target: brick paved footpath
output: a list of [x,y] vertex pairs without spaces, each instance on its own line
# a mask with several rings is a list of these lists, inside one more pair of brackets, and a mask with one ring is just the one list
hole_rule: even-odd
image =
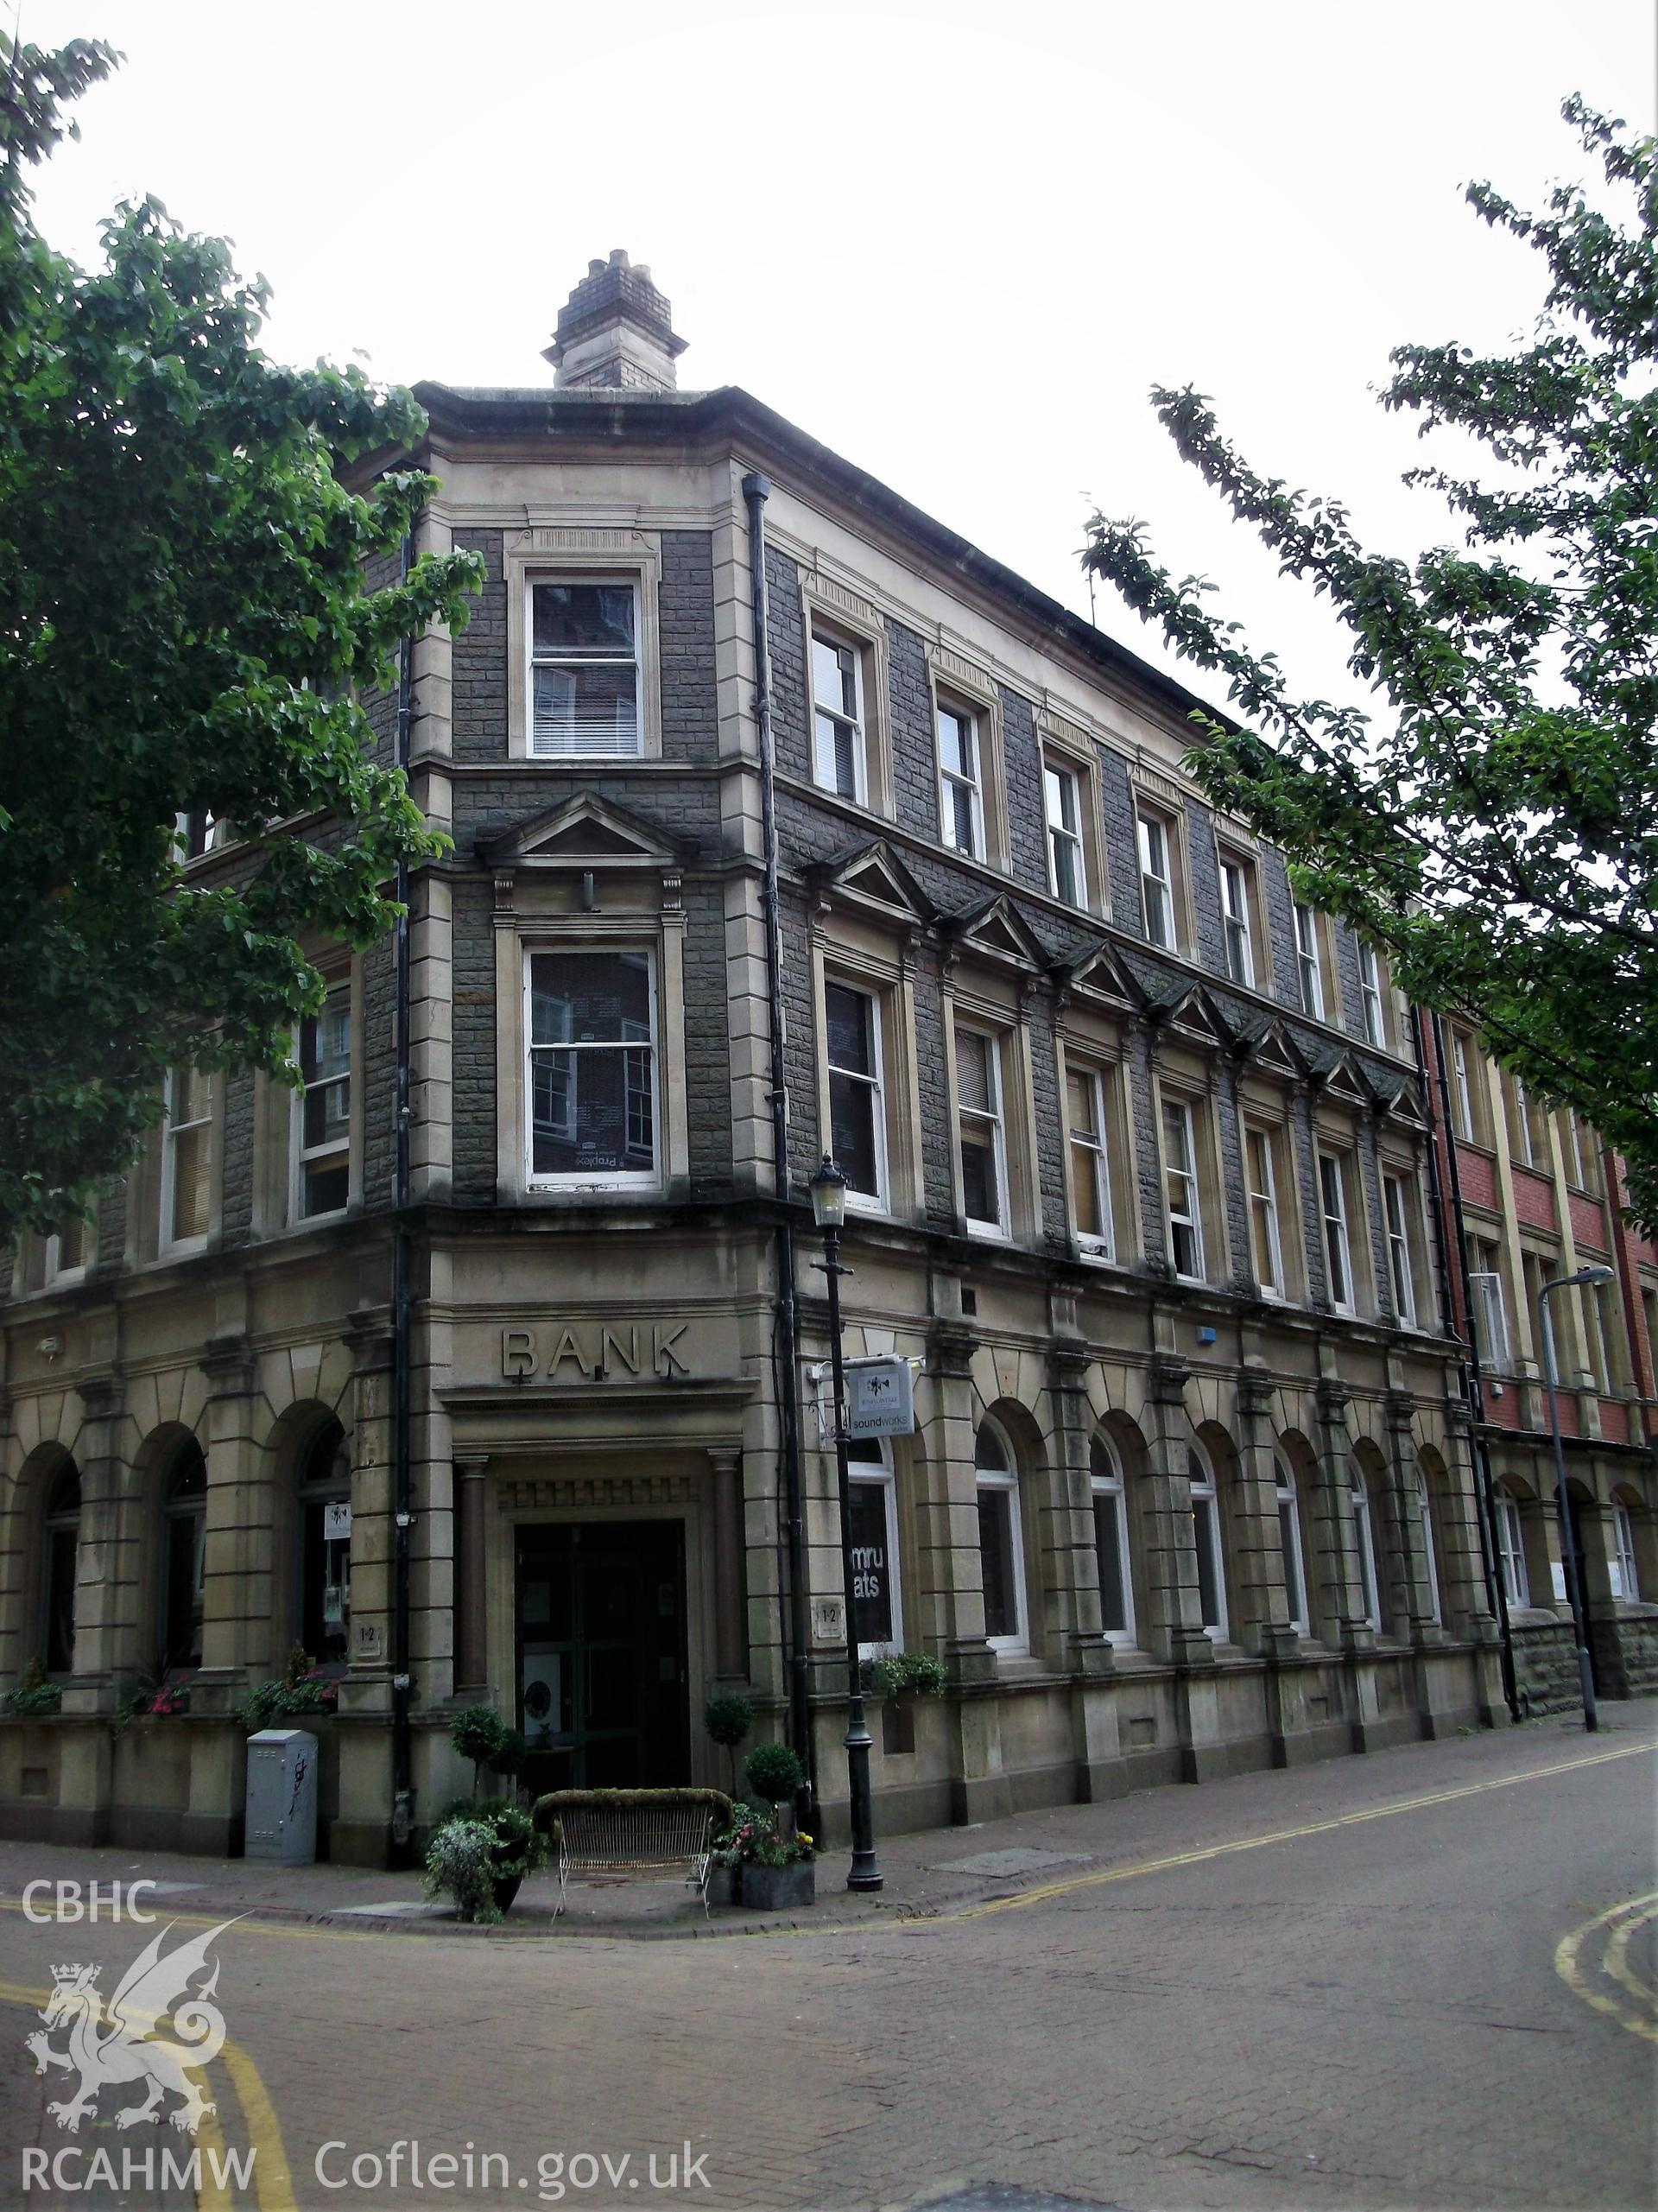
[[[43,2108],[66,2078],[38,2083],[22,2053],[27,1991],[47,1983],[53,1961],[99,1959],[107,1989],[150,1931],[27,1924],[16,1902],[26,1879],[155,1879],[200,1885],[161,1900],[186,1932],[242,1909],[261,1915],[218,1937],[219,1997],[236,2048],[209,2075],[225,2142],[257,2147],[256,2203],[273,2207],[693,2202],[723,2208],[894,2206],[990,2182],[1128,2207],[1643,2206],[1654,2202],[1654,2036],[1637,2016],[1658,1962],[1641,1911],[1573,1936],[1610,1908],[1658,1891],[1653,1819],[1658,1709],[1623,1706],[1595,1740],[1565,1721],[890,1841],[889,1895],[878,1905],[837,1892],[838,1856],[820,1867],[826,1901],[792,1928],[726,1914],[707,1936],[673,1891],[585,1892],[561,1928],[533,1911],[515,1935],[364,1921],[346,1909],[414,1893],[408,1879],[332,1868],[290,1871],[10,1844],[0,1855],[0,2204],[110,2203],[109,2195],[22,2190],[22,2151],[69,2145]],[[951,1863],[1003,1849],[1055,1854],[1035,1871],[1000,1879]],[[389,2164],[391,2145],[457,2159],[453,2187]],[[115,2092],[80,2145],[146,2146],[156,2130],[114,2131]],[[700,2167],[673,2192],[651,2187],[687,2142]],[[630,2160],[617,2188],[573,2158]]]

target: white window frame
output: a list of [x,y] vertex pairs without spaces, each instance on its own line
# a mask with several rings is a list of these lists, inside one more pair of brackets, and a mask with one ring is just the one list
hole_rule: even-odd
[[[348,1211],[355,1177],[351,1138],[351,1089],[355,1083],[357,1052],[351,986],[349,977],[337,977],[328,980],[323,1012],[332,999],[345,998],[348,1039],[348,1054],[345,1075],[320,1079],[320,1087],[332,1087],[344,1081],[347,1087],[346,1130],[345,1138],[308,1148],[305,1142],[305,1105],[311,1086],[293,1098],[289,1169],[289,1220],[296,1225],[338,1220]],[[347,1198],[340,1207],[310,1213],[304,1208],[306,1169],[344,1157],[347,1171]],[[300,1064],[302,1030],[296,1030],[294,1043],[294,1063]]]
[[[608,574],[577,568],[565,574],[554,567],[524,572],[522,605],[526,757],[537,761],[552,763],[611,759],[631,760],[647,757],[646,605],[638,571]],[[623,666],[621,656],[573,653],[536,655],[535,642],[535,592],[537,587],[627,588],[632,600],[635,744],[631,748],[576,745],[564,750],[538,745],[535,722],[535,671],[539,665]]]
[[1598,1395],[1611,1396],[1613,1387],[1610,1341],[1606,1328],[1604,1295],[1607,1286],[1600,1282],[1579,1285],[1579,1296],[1585,1313],[1584,1341],[1591,1373]]
[[[1289,1625],[1299,1635],[1311,1634],[1308,1588],[1300,1525],[1299,1497],[1293,1470],[1281,1455],[1274,1454],[1275,1486],[1281,1550],[1286,1575],[1286,1593]],[[1294,1574],[1293,1591],[1288,1578]]]
[[[1344,1158],[1341,1155],[1320,1150],[1317,1156],[1319,1203],[1324,1233],[1327,1295],[1332,1309],[1344,1315],[1356,1312],[1357,1304],[1347,1208],[1347,1195]],[[1338,1295],[1336,1277],[1340,1276],[1341,1293]]]
[[[165,1106],[161,1131],[158,1252],[167,1256],[179,1256],[201,1251],[207,1245],[211,1231],[213,1166],[212,1140],[213,1119],[213,1093],[212,1077],[206,1079],[206,1112],[196,1120],[180,1123],[174,1120],[172,1108],[174,1084],[181,1069],[168,1069],[165,1078]],[[176,1238],[172,1233],[176,1192],[176,1142],[180,1133],[204,1127],[208,1131],[208,1197],[209,1230],[193,1237]]]
[[1300,900],[1293,902],[1293,921],[1296,948],[1298,977],[1301,1009],[1307,1017],[1322,1021],[1326,1017],[1321,960],[1318,938],[1318,917],[1312,908]]
[[[1273,1141],[1269,1130],[1247,1122],[1244,1125],[1244,1150],[1247,1205],[1250,1217],[1250,1256],[1256,1267],[1258,1291],[1266,1298],[1281,1302],[1287,1295],[1276,1189]],[[1259,1272],[1260,1256],[1256,1249],[1258,1222],[1263,1218],[1265,1224],[1272,1280],[1266,1280]],[[1255,1170],[1256,1145],[1264,1165],[1264,1189],[1260,1188]]]
[[1383,1204],[1391,1281],[1396,1318],[1414,1328],[1417,1316],[1405,1178],[1396,1173],[1383,1172]]
[[[941,839],[946,846],[982,862],[987,859],[984,786],[984,759],[979,713],[951,697],[935,698],[935,731],[939,765]],[[969,776],[946,764],[944,726],[946,718],[960,726],[973,772]],[[958,791],[967,794],[970,846],[963,846],[958,834],[954,795]]]
[[1471,1294],[1478,1310],[1476,1315],[1476,1347],[1482,1363],[1497,1372],[1506,1371],[1509,1363],[1509,1334],[1502,1274],[1496,1269],[1471,1269],[1469,1277]]
[[[975,1433],[976,1504],[978,1490],[990,1488],[1007,1493],[1016,1621],[1014,1632],[985,1637],[990,1650],[1003,1656],[1023,1656],[1030,1650],[1028,1600],[1026,1586],[1018,1463],[1010,1441],[999,1423],[984,1415]],[[978,1434],[988,1427],[1007,1460],[1005,1469],[986,1469],[978,1464]]]
[[[983,1044],[990,1103],[989,1110],[964,1106],[957,1083],[957,1171],[961,1182],[963,1218],[968,1235],[1005,1242],[1011,1237],[1007,1145],[1005,1091],[1003,1075],[1002,1040],[996,1033],[959,1020],[953,1027],[958,1057],[964,1037]],[[984,1220],[966,1212],[966,1184],[960,1156],[964,1125],[969,1120],[990,1126],[992,1160],[1000,1220]]]
[[1611,1502],[1612,1551],[1611,1566],[1614,1597],[1626,1602],[1640,1602],[1640,1587],[1632,1521],[1628,1505],[1616,1498]]
[[1499,1485],[1495,1490],[1494,1499],[1499,1569],[1508,1604],[1511,1610],[1527,1610],[1531,1601],[1519,1502],[1510,1491]]
[[1355,1465],[1349,1465],[1350,1502],[1356,1550],[1358,1561],[1360,1592],[1365,1608],[1361,1619],[1373,1632],[1380,1628],[1380,1593],[1370,1496],[1362,1471]]
[[1426,1473],[1418,1467],[1416,1481],[1431,1618],[1437,1626],[1442,1624],[1443,1618],[1436,1545],[1433,1530],[1430,1486]]
[[[818,789],[864,808],[869,806],[869,736],[864,649],[857,639],[813,617],[809,626],[807,655],[812,779]],[[854,710],[848,715],[844,702],[838,707],[818,700],[816,650],[820,645],[850,657]],[[830,775],[824,775],[825,760],[819,723],[820,715],[851,733],[854,790],[850,794],[841,791],[832,757],[829,762]]]
[[[1225,1568],[1225,1547],[1222,1536],[1218,1489],[1213,1467],[1205,1449],[1194,1441],[1187,1446],[1187,1470],[1192,1501],[1192,1521],[1194,1556],[1201,1558],[1203,1543],[1198,1505],[1206,1503],[1209,1556],[1217,1619],[1200,1623],[1205,1632],[1219,1641],[1229,1639],[1229,1608]],[[1203,1611],[1199,1575],[1199,1612]]]
[[50,1287],[67,1286],[83,1281],[97,1250],[98,1221],[95,1209],[91,1214],[81,1218],[83,1258],[78,1262],[66,1267],[61,1264],[62,1231],[54,1232],[43,1239],[42,1267],[44,1285]]
[[1250,913],[1250,889],[1249,864],[1223,853],[1218,857],[1223,927],[1227,973],[1231,980],[1242,986],[1253,988],[1256,982],[1253,934]]
[[[666,1106],[661,1046],[660,950],[656,944],[628,940],[597,939],[591,941],[526,941],[522,948],[522,1055],[520,1077],[522,1106],[524,1189],[537,1194],[602,1191],[635,1192],[660,1190],[663,1185]],[[535,1172],[534,1071],[536,1054],[559,1050],[573,1054],[569,1089],[571,1134],[575,1127],[580,1055],[585,1050],[626,1054],[642,1043],[650,1050],[653,1088],[653,1160],[649,1170],[612,1170],[593,1175]],[[571,1040],[533,1042],[532,963],[537,958],[578,958],[641,954],[647,962],[649,1014],[649,1038],[610,1040],[600,1045],[585,1045]],[[628,1077],[623,1060],[624,1100]],[[627,1149],[624,1106],[623,1150]]]
[[[1098,1069],[1067,1058],[1066,1110],[1067,1149],[1073,1180],[1073,1217],[1079,1226],[1080,1215],[1075,1187],[1079,1154],[1085,1156],[1093,1181],[1101,1233],[1085,1233],[1077,1226],[1078,1245],[1087,1257],[1111,1261],[1115,1254],[1115,1236],[1104,1081]],[[1082,1083],[1091,1100],[1094,1123],[1092,1135],[1072,1127],[1069,1083],[1073,1081]]]
[[[1078,768],[1045,751],[1041,758],[1043,800],[1049,886],[1053,897],[1082,911],[1088,910],[1091,891],[1083,832],[1085,796],[1083,777]],[[1067,856],[1074,888],[1069,892],[1062,885],[1061,854]],[[1068,792],[1072,821],[1065,821],[1064,794]],[[1060,793],[1060,814],[1056,820],[1053,802],[1055,789]]]
[[832,986],[863,999],[869,1008],[871,1073],[838,1067],[830,1055],[826,997],[824,1010],[825,1068],[825,1104],[830,1106],[831,1087],[836,1076],[867,1088],[870,1095],[873,1155],[878,1188],[874,1194],[863,1192],[848,1184],[845,1201],[848,1210],[882,1214],[889,1210],[890,1194],[883,1074],[883,1006],[879,993],[832,973],[825,977],[825,991]]
[[882,1488],[884,1501],[891,1635],[886,1642],[859,1639],[859,1657],[872,1660],[904,1648],[895,1473],[889,1440],[883,1438],[848,1439],[848,1485],[860,1484]]
[[1366,1042],[1384,1050],[1388,1044],[1385,1003],[1380,975],[1378,957],[1375,947],[1363,937],[1356,941],[1363,1025]]
[[1091,1440],[1091,1499],[1097,1504],[1102,1499],[1108,1499],[1117,1541],[1119,1579],[1123,1601],[1123,1626],[1117,1629],[1104,1626],[1104,1592],[1102,1584],[1102,1628],[1106,1638],[1115,1645],[1133,1646],[1137,1638],[1125,1482],[1116,1450],[1104,1433],[1096,1430]]
[[[1136,815],[1142,917],[1147,942],[1163,949],[1179,950],[1172,846],[1174,826],[1161,814],[1140,806]],[[1154,910],[1159,918],[1159,926],[1154,927]]]
[[1456,1134],[1463,1142],[1478,1143],[1477,1128],[1467,1038],[1452,1031],[1452,1046],[1453,1091],[1458,1125]]
[[[229,840],[229,824],[209,808],[179,811],[175,815],[175,840],[181,847],[180,859],[183,865],[205,857]],[[193,850],[193,821],[201,820],[203,827],[200,850]]]
[[[1165,1224],[1169,1264],[1178,1280],[1193,1282],[1206,1281],[1200,1186],[1195,1127],[1191,1100],[1165,1095],[1161,1100],[1164,1201]],[[1177,1264],[1177,1228],[1190,1231],[1193,1270],[1181,1270]],[[1176,1163],[1170,1150],[1171,1116],[1181,1134],[1185,1160]],[[1174,1185],[1180,1182],[1187,1202],[1185,1209],[1175,1207]]]

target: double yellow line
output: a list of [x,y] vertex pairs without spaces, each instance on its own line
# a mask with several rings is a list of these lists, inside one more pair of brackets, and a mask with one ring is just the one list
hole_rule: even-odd
[[[1658,1891],[1623,1900],[1582,1924],[1562,1938],[1553,1955],[1555,1971],[1578,1998],[1643,2039],[1658,2044],[1658,1990],[1639,1975],[1629,1962],[1629,1944],[1636,1931],[1658,1918]],[[1584,1946],[1599,1931],[1606,1931],[1605,1946],[1598,1962],[1599,1972],[1626,1993],[1622,1998],[1597,1987],[1592,1979],[1593,1966],[1585,1968]],[[1636,2000],[1632,2007],[1625,1998]]]
[[[246,2123],[253,2158],[254,2180],[259,2212],[295,2212],[295,2203],[284,2143],[275,2113],[256,2065],[238,2045],[226,2039],[219,2051]],[[201,2184],[197,2193],[198,2212],[231,2212],[232,2201],[227,2187],[213,2180],[215,2171],[224,2174],[225,2134],[216,2111],[204,2113],[193,2141],[201,2155]],[[25,2007],[39,2014],[49,2002],[49,1991],[0,1981],[0,2003]]]

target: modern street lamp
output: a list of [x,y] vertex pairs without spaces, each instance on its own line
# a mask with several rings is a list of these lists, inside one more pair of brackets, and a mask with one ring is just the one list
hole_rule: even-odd
[[1541,1286],[1537,1301],[1551,1425],[1556,1463],[1556,1500],[1569,1601],[1573,1616],[1585,1732],[1597,1732],[1598,1725],[1589,1649],[1586,1613],[1579,1570],[1578,1550],[1573,1539],[1573,1522],[1568,1494],[1566,1461],[1557,1402],[1557,1375],[1550,1311],[1547,1302],[1552,1293],[1569,1288],[1592,1286],[1613,1278],[1611,1267],[1592,1264],[1566,1277],[1549,1280]]
[[872,1740],[865,1721],[855,1612],[850,1481],[843,1413],[844,1370],[838,1280],[851,1271],[838,1262],[839,1238],[845,1215],[846,1180],[827,1152],[809,1184],[815,1223],[824,1237],[825,1259],[820,1263],[828,1285],[834,1426],[841,1537],[849,1703],[848,1725],[845,1738],[853,1854],[846,1886],[853,1891],[880,1891],[884,1882],[874,1850],[869,1755]]

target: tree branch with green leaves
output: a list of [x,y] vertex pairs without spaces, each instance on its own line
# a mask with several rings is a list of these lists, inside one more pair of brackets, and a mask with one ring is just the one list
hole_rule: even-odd
[[[467,554],[401,559],[433,482],[396,460],[420,443],[425,418],[409,394],[374,385],[357,366],[288,369],[261,352],[267,288],[238,276],[225,241],[187,234],[153,199],[121,207],[104,224],[102,267],[85,271],[47,245],[34,224],[28,173],[77,129],[67,107],[117,63],[108,47],[79,40],[55,54],[0,40],[0,1240],[26,1226],[48,1232],[130,1164],[161,1113],[164,1072],[174,1064],[259,1068],[293,1086],[295,1027],[324,996],[313,948],[369,945],[392,925],[396,869],[444,851],[377,738],[364,703],[395,685],[397,648],[433,624],[462,624],[480,566]],[[206,884],[187,871],[177,819],[206,812],[242,840],[236,863]]]
[[1413,563],[1366,551],[1340,503],[1257,474],[1225,436],[1208,399],[1192,390],[1155,389],[1152,403],[1180,452],[1277,557],[1281,574],[1321,595],[1351,636],[1347,667],[1382,702],[1377,712],[1295,694],[1276,656],[1256,649],[1209,604],[1214,586],[1160,565],[1142,521],[1091,518],[1083,560],[1183,657],[1224,680],[1236,719],[1201,713],[1187,765],[1207,794],[1285,852],[1297,895],[1341,917],[1387,951],[1396,982],[1416,1001],[1476,1022],[1493,1053],[1539,1094],[1576,1110],[1627,1158],[1632,1214],[1658,1230],[1658,175],[1654,143],[1571,98],[1562,111],[1604,172],[1608,208],[1573,184],[1555,188],[1544,215],[1524,212],[1484,183],[1465,191],[1481,218],[1533,246],[1547,269],[1535,342],[1509,356],[1483,357],[1454,342],[1395,348],[1382,405],[1475,440],[1497,473],[1494,481],[1426,466],[1404,479],[1446,499],[1465,529],[1462,546],[1432,548]]

